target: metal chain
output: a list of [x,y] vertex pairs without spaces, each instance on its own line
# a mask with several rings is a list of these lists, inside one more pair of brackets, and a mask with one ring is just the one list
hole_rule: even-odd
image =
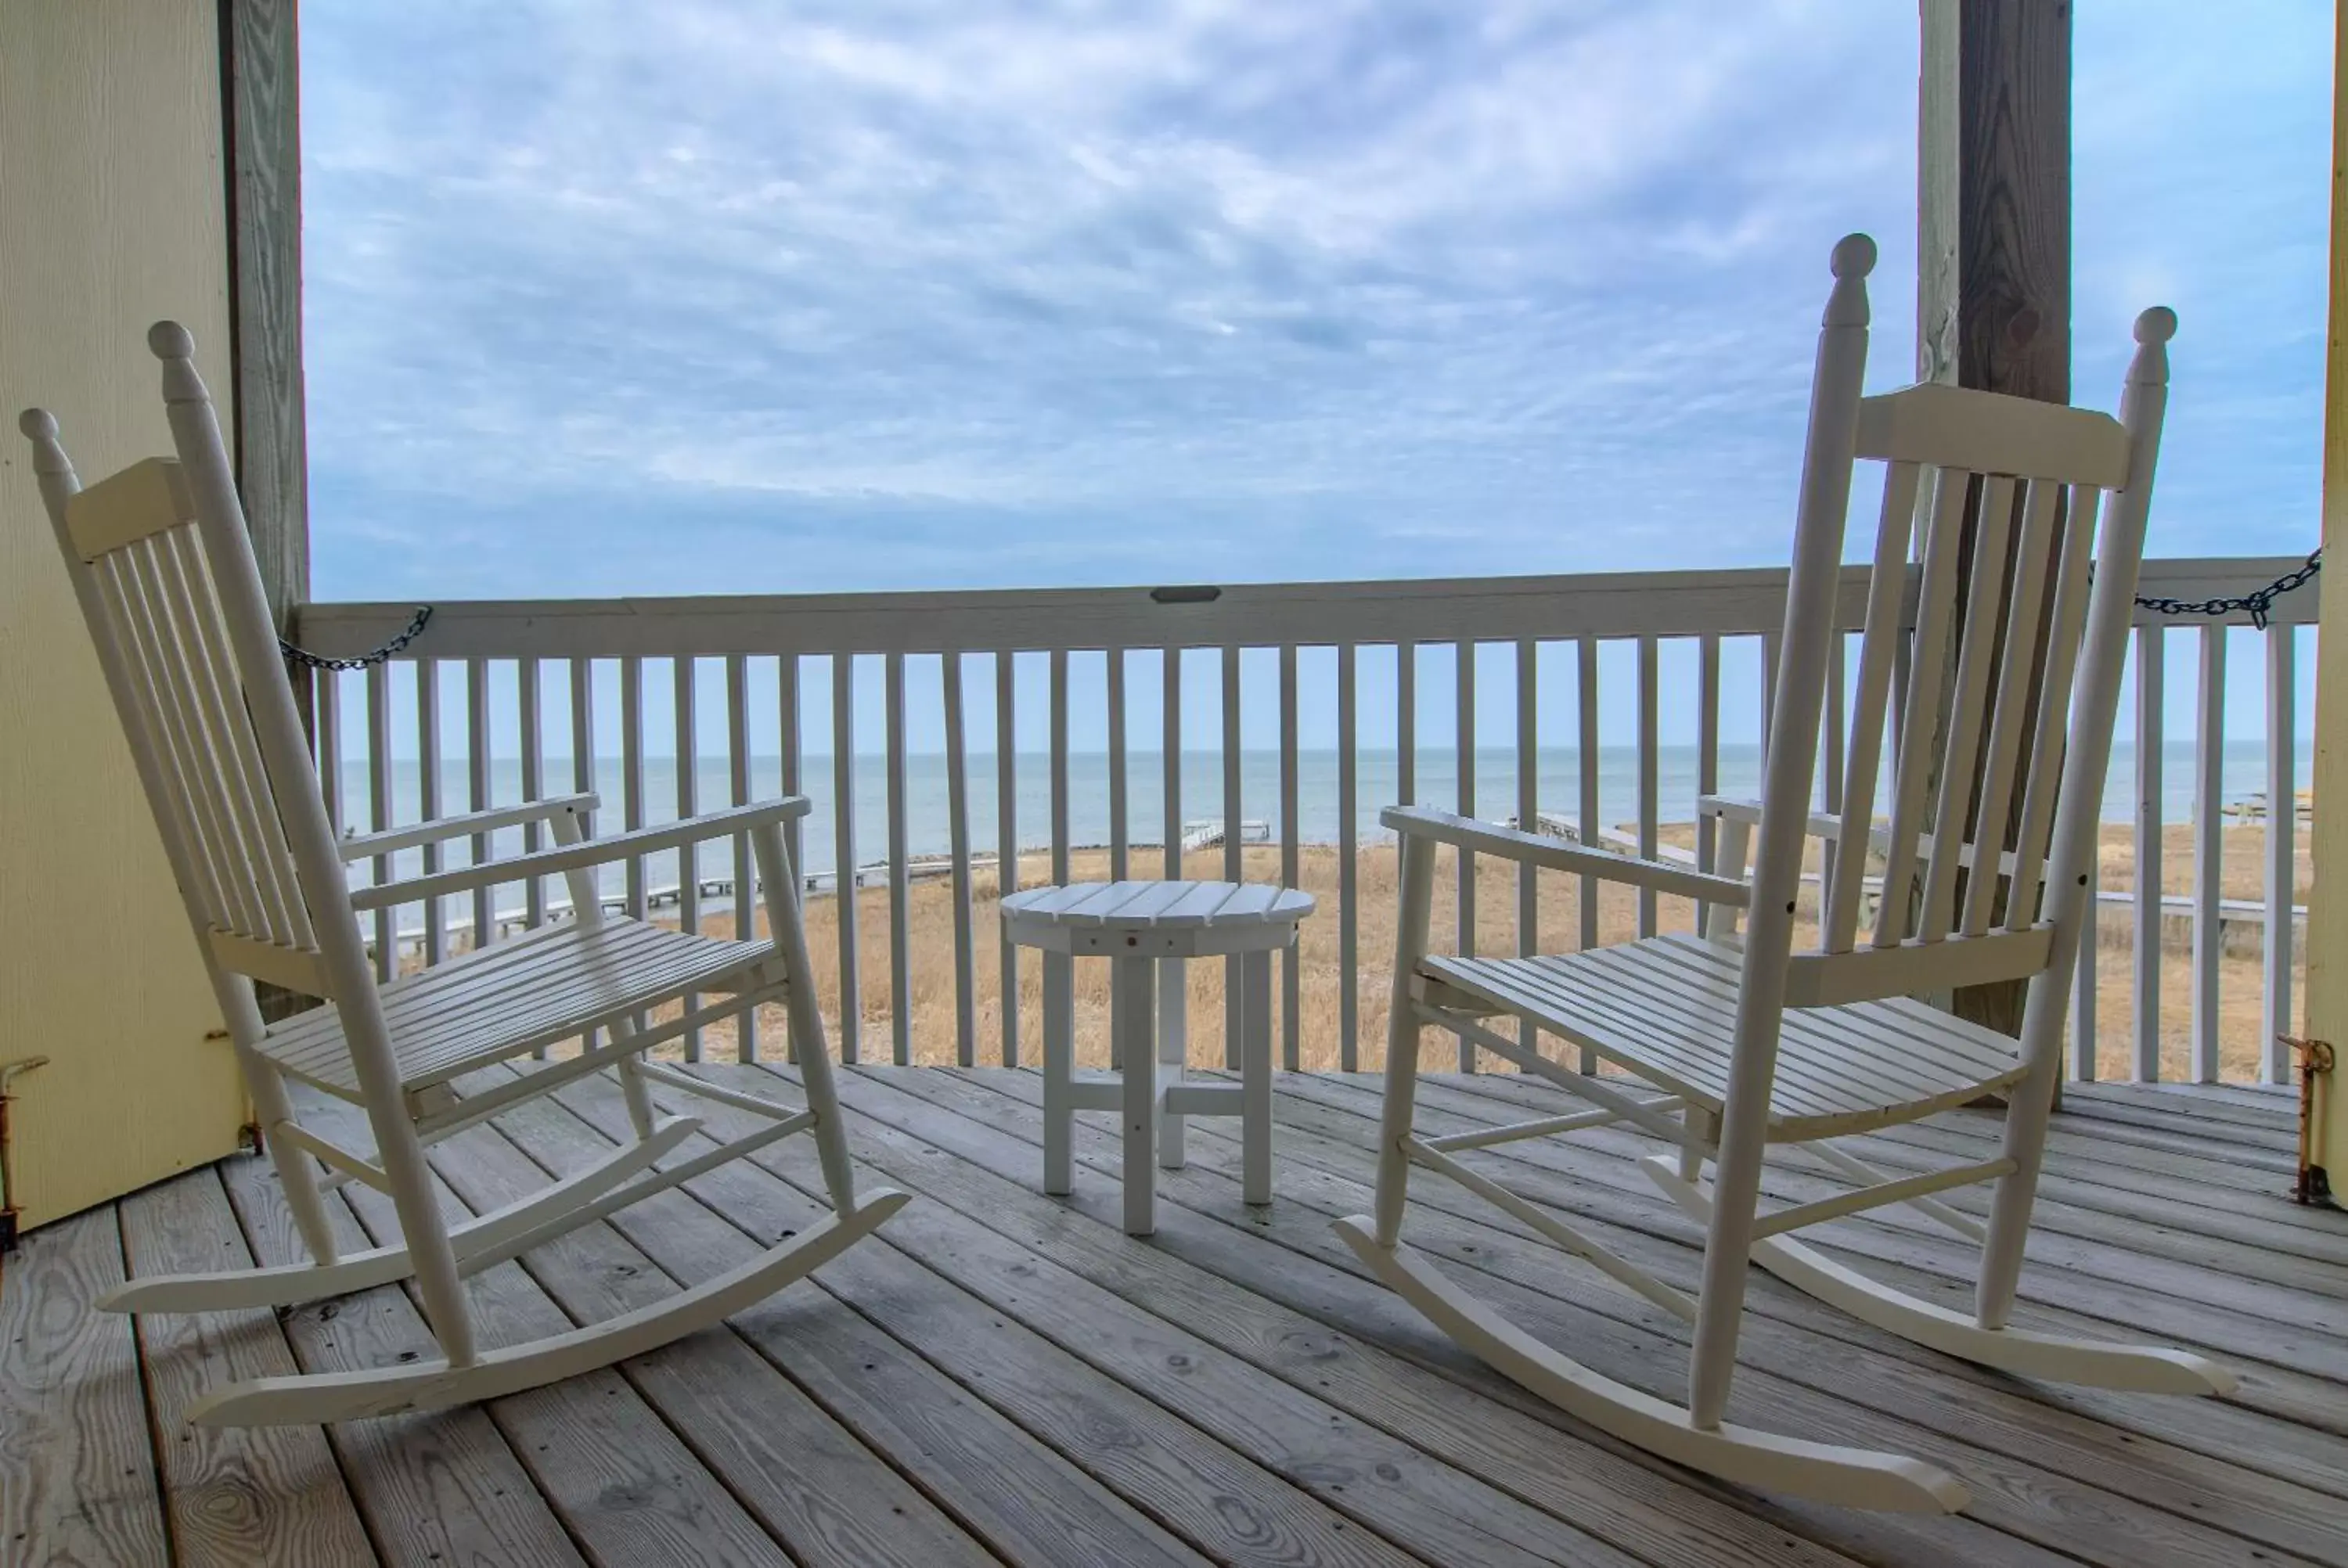
[[280,637],[279,641],[281,651],[290,666],[331,671],[361,670],[386,662],[402,651],[422,633],[434,613],[431,606],[418,606],[407,628],[396,636],[366,654],[346,658],[330,658],[308,651]]
[[2134,602],[2139,607],[2161,614],[2176,616],[2220,616],[2239,611],[2247,612],[2254,628],[2266,629],[2274,600],[2312,581],[2321,571],[2322,550],[2319,546],[2301,567],[2281,576],[2264,588],[2236,597],[2188,600],[2137,595]]

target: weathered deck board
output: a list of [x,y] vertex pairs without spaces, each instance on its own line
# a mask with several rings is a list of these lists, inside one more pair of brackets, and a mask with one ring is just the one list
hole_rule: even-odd
[[[255,1309],[233,1313],[140,1317],[135,1321],[159,1450],[175,1562],[237,1568],[257,1562],[294,1562],[330,1568],[378,1562],[329,1444],[318,1428],[193,1428],[180,1414],[200,1393],[224,1381],[295,1372],[297,1364],[273,1312]],[[207,1168],[131,1194],[119,1204],[125,1256],[134,1276],[251,1267],[252,1256],[215,1171]]]
[[123,1277],[117,1212],[109,1206],[60,1222],[27,1236],[0,1268],[0,1541],[9,1559],[92,1568],[130,1568],[168,1562],[166,1535],[146,1421],[137,1349],[129,1320],[93,1312],[89,1303]]
[[[2116,1534],[2130,1535],[2124,1561],[2187,1563],[2214,1561],[2232,1544],[2188,1522],[2229,1500],[2198,1488],[2179,1506],[2183,1518],[2148,1517],[2104,1489],[2014,1460],[2018,1453],[2062,1459],[2074,1442],[2105,1434],[2092,1425],[2050,1439],[2025,1418],[2038,1412],[2028,1400],[1978,1399],[1955,1409],[1931,1378],[1912,1374],[1897,1357],[1859,1363],[1841,1346],[1761,1329],[1747,1339],[1747,1375],[1739,1380],[1745,1419],[1803,1433],[1922,1452],[1959,1471],[1977,1491],[1972,1516],[2066,1553],[2119,1547]],[[1478,1284],[1609,1374],[1672,1398],[1684,1374],[1684,1335],[1646,1306],[1560,1263],[1545,1247],[1523,1245],[1525,1233],[1461,1219],[1422,1217],[1412,1234],[1429,1253],[1488,1276]],[[1298,1182],[1301,1215],[1278,1212],[1252,1222],[1236,1201],[1234,1151],[1229,1137],[1210,1132],[1192,1170],[1167,1179],[1189,1188],[1179,1201],[1235,1227],[1290,1244],[1301,1255],[1353,1272],[1351,1255],[1326,1233],[1326,1219],[1367,1207],[1372,1164],[1365,1143],[1336,1145],[1358,1179],[1341,1184]],[[2260,1494],[2235,1512],[2265,1540],[2279,1507],[2296,1523],[2313,1517],[2315,1540],[2333,1539],[2322,1526],[2336,1504],[2261,1479]],[[1931,1522],[1893,1556],[1899,1562],[2016,1560],[2004,1543],[1950,1540],[1949,1522]],[[2147,1445],[2108,1443],[2102,1461],[2071,1466],[2103,1482],[2132,1486],[2140,1473],[2159,1471],[2164,1456],[2139,1452]],[[1684,1287],[1694,1285],[1693,1248],[1679,1259],[1643,1257]],[[1090,1129],[1094,1165],[1114,1172],[1114,1139]],[[968,1120],[1006,1128],[1040,1126],[971,1106]],[[2178,1482],[2143,1486],[2137,1502],[2173,1497]],[[1004,1075],[989,1075],[988,1087],[1014,1091],[1033,1088]],[[944,1092],[927,1079],[913,1091],[935,1098]],[[1442,1202],[1441,1183],[1428,1183],[1426,1197]],[[2199,1456],[2165,1456],[2199,1466]]]
[[[1237,1129],[1194,1121],[1187,1170],[1159,1173],[1161,1231],[1146,1242],[1121,1234],[1116,1137],[1080,1118],[1075,1198],[1040,1194],[1040,1083],[1022,1071],[865,1068],[842,1075],[852,1142],[871,1176],[922,1194],[875,1239],[727,1325],[602,1374],[472,1410],[316,1430],[192,1434],[175,1414],[199,1386],[285,1367],[371,1365],[429,1348],[408,1296],[393,1288],[292,1311],[124,1323],[85,1308],[118,1275],[292,1257],[291,1225],[265,1163],[237,1159],[32,1235],[0,1278],[0,1561],[37,1563],[797,1563],[848,1565],[1567,1563],[1677,1568],[2348,1563],[2348,1217],[2280,1202],[2294,1104],[2282,1091],[2075,1084],[2054,1142],[2024,1286],[2032,1321],[2204,1343],[2246,1374],[2230,1402],[2097,1394],[1995,1378],[1879,1334],[1766,1278],[1757,1280],[1736,1404],[1743,1419],[1921,1452],[1962,1472],[1977,1502],[1958,1519],[1890,1519],[1751,1496],[1658,1465],[1581,1427],[1462,1354],[1361,1269],[1327,1222],[1368,1204],[1375,1079],[1282,1076],[1273,1207],[1241,1203]],[[819,1213],[813,1153],[794,1140],[479,1276],[471,1286],[490,1343],[628,1310],[727,1267]],[[1676,1396],[1686,1332],[1444,1182],[1414,1184],[1413,1236],[1540,1331],[1626,1380]],[[1669,1280],[1694,1285],[1697,1233],[1624,1157],[1652,1145],[1621,1132],[1481,1155]],[[450,1212],[479,1211],[599,1156],[626,1128],[613,1087],[591,1082],[434,1150]],[[1964,1248],[1890,1211],[1821,1232],[1854,1265],[1938,1300],[1962,1295]],[[1498,1124],[1562,1102],[1548,1086],[1498,1074],[1430,1077],[1421,1098],[1429,1129]],[[1983,1153],[1994,1120],[1963,1112],[1850,1145],[1900,1173]],[[353,1244],[388,1219],[364,1190],[332,1205]],[[1768,1189],[1782,1202],[1827,1190],[1791,1165]],[[709,1066],[712,1077],[776,1086],[788,1068]],[[737,1113],[695,1105],[720,1132]]]

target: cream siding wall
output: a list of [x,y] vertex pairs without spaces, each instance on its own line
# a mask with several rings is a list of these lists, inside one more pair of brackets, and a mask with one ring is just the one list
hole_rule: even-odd
[[53,410],[85,483],[170,446],[145,327],[164,315],[189,324],[215,396],[227,394],[228,287],[214,0],[10,0],[0,11],[0,407],[8,416],[0,434],[0,1061],[45,1053],[50,1064],[17,1079],[12,1116],[18,1204],[29,1226],[232,1151],[247,1112],[233,1063],[154,829],[42,511],[15,412],[35,403]]

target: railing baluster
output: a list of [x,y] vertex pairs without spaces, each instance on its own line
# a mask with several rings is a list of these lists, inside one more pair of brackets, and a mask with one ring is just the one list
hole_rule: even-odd
[[1337,645],[1337,684],[1339,859],[1340,1021],[1339,1066],[1342,1072],[1359,1071],[1358,884],[1356,645],[1347,642]]
[[[569,661],[569,697],[571,711],[573,788],[576,793],[590,793],[598,789],[593,702],[593,661],[576,657]],[[582,921],[593,919],[600,911],[604,867],[596,867],[568,882],[572,890],[583,885],[592,888],[597,903],[592,907],[579,907],[574,895],[572,917]],[[583,835],[592,835],[596,813],[589,811],[580,825]]]
[[[1053,649],[1048,655],[1048,692],[1050,856],[1052,882],[1057,886],[1070,883],[1068,655],[1066,649]],[[1046,951],[1042,958],[1043,1024],[1045,1040],[1073,1040],[1073,968],[1070,955]],[[1113,1066],[1122,1031],[1112,1030],[1110,1046]]]
[[[1517,815],[1519,828],[1529,834],[1542,831],[1538,788],[1538,644],[1529,638],[1519,640],[1516,646],[1516,712]],[[1517,954],[1527,958],[1538,952],[1539,869],[1521,862],[1516,867],[1518,899],[1517,920]],[[1539,1030],[1528,1020],[1520,1029],[1521,1042],[1529,1048],[1537,1048]]]
[[[1235,883],[1242,880],[1241,742],[1241,649],[1232,644],[1222,649],[1222,812],[1224,825],[1223,879]],[[1241,958],[1232,955],[1224,961],[1225,1068],[1235,1071],[1240,1068],[1242,1024]]]
[[1761,748],[1765,773],[1768,738],[1773,727],[1774,710],[1780,658],[1781,633],[1769,631],[1762,635]]
[[[1658,846],[1658,716],[1659,654],[1656,636],[1643,635],[1637,641],[1637,672],[1639,772],[1637,835],[1638,853],[1642,858],[1654,859]],[[1652,887],[1641,886],[1638,900],[1638,930],[1642,938],[1657,934],[1657,896]]]
[[[1845,732],[1847,721],[1847,635],[1838,628],[1829,640],[1827,689],[1821,729],[1822,755],[1818,782],[1820,807],[1828,815],[1841,815],[1845,784]],[[1836,885],[1837,842],[1828,839],[1820,843],[1819,916],[1823,931],[1828,917],[1828,890]]]
[[2291,1050],[2280,1038],[2293,1033],[2296,788],[2295,747],[2295,627],[2280,622],[2266,629],[2266,732],[2265,921],[2261,1023],[2262,1078],[2270,1083],[2289,1083],[2292,1068]]
[[833,778],[836,911],[838,930],[840,1061],[850,1065],[859,1060],[860,1028],[860,990],[859,981],[859,913],[854,786],[854,654],[846,651],[832,653]]
[[346,830],[341,765],[338,671],[318,671],[313,686],[314,707],[314,740],[324,806],[330,825],[338,835]]
[[[682,822],[698,814],[695,660],[681,654],[672,660],[675,743],[675,789],[676,817]],[[699,935],[699,845],[686,844],[676,851],[678,883],[678,923],[681,932]],[[684,1057],[689,1063],[701,1061],[703,1043],[699,1027],[687,1030],[683,1038]],[[699,1008],[699,994],[688,992],[681,1003],[688,1013]]]
[[[998,900],[1017,890],[1020,884],[1019,846],[1017,837],[1014,697],[1015,656],[1010,649],[994,653],[996,685],[997,847]],[[1019,1002],[1018,950],[1003,929],[998,912],[1002,1063],[1014,1068],[1019,1064],[1018,1020]]]
[[[1185,876],[1182,848],[1182,724],[1181,705],[1182,649],[1170,645],[1164,651],[1162,732],[1163,814],[1165,821],[1164,876],[1179,880]],[[1156,987],[1159,1041],[1178,1041],[1177,1057],[1188,1061],[1188,984],[1185,966],[1179,960],[1164,960],[1159,967]],[[1117,1042],[1112,1030],[1111,1049],[1114,1066]]]
[[1106,651],[1106,683],[1108,804],[1110,832],[1109,879],[1115,882],[1129,877],[1129,840],[1125,650],[1114,647]]
[[[487,661],[477,658],[467,661],[467,698],[469,743],[468,773],[469,811],[487,810],[491,804],[489,703]],[[477,950],[496,941],[498,934],[493,886],[483,886],[473,891],[473,946]],[[484,833],[470,835],[470,864],[479,866],[490,858],[490,837]]]
[[891,650],[884,657],[884,705],[891,971],[891,979],[892,1057],[896,1066],[911,1064],[912,1003],[910,913],[910,837],[906,795],[905,671],[903,652]]
[[2200,629],[2199,688],[2198,693],[2194,851],[2195,855],[2194,908],[2192,927],[2191,1065],[2196,1081],[2212,1083],[2220,1081],[2220,963],[2222,953],[2222,788],[2224,682],[2227,628],[2213,624]]
[[[643,666],[641,658],[631,656],[621,659],[621,720],[623,830],[633,832],[644,826],[644,769],[643,751]],[[643,920],[648,914],[649,897],[644,856],[633,855],[624,861],[626,912],[633,918]]]
[[[365,685],[368,749],[370,831],[380,832],[392,825],[392,753],[388,664],[380,662],[367,668]],[[397,973],[397,933],[395,908],[386,907],[375,912],[376,968],[378,980],[386,982]],[[375,856],[371,861],[371,879],[378,886],[391,878],[393,861],[388,856]]]
[[975,980],[970,822],[962,652],[951,650],[942,656],[942,698],[944,712],[950,844],[953,862],[953,902],[957,1064],[967,1068],[975,1064]]
[[[747,804],[752,795],[747,691],[747,655],[729,654],[726,661],[729,785],[733,804]],[[733,843],[734,926],[736,940],[749,941],[756,938],[755,872],[747,834],[736,834]],[[756,1006],[744,1006],[736,1018],[737,1061],[747,1063],[759,1060]]]
[[2157,626],[2137,630],[2137,728],[2136,734],[2137,798],[2134,853],[2135,931],[2133,935],[2135,1076],[2138,1081],[2157,1081],[2161,1074],[2159,1020],[2161,997],[2162,860],[2163,632]]
[[[441,770],[438,662],[431,659],[418,659],[414,665],[417,682],[417,718],[418,736],[419,821],[434,821],[442,815],[440,794]],[[447,957],[442,900],[437,897],[424,900],[423,960],[427,968],[438,965]],[[421,847],[423,872],[427,876],[442,868],[442,845],[433,842]]]
[[[1596,638],[1584,635],[1577,643],[1577,841],[1593,846],[1599,844],[1600,799],[1599,696],[1599,647]],[[1597,877],[1578,876],[1578,946],[1584,950],[1599,946],[1601,888]],[[1595,1053],[1585,1049],[1579,1053],[1579,1071],[1595,1074],[1598,1065]]]
[[[538,658],[523,657],[517,663],[518,737],[520,747],[520,794],[526,802],[544,799],[544,739],[541,728],[541,672]],[[525,886],[525,925],[532,929],[545,924],[547,914],[544,879],[533,876]],[[523,849],[526,854],[540,850],[545,844],[545,824],[533,821],[523,825]]]
[[[1475,641],[1462,638],[1455,643],[1455,732],[1457,812],[1465,818],[1476,815]],[[1464,957],[1476,952],[1476,859],[1472,851],[1463,846],[1457,851],[1457,903],[1455,927],[1457,952]],[[1476,1048],[1463,1030],[1459,1032],[1458,1071],[1472,1072],[1476,1070]]]
[[[1280,750],[1280,795],[1282,880],[1284,886],[1297,887],[1300,878],[1300,791],[1298,756],[1298,650],[1293,643],[1282,643],[1278,652]],[[1282,952],[1282,1061],[1285,1071],[1301,1070],[1301,940]]]
[[[1720,644],[1717,633],[1704,633],[1698,641],[1698,727],[1697,794],[1700,798],[1718,793],[1719,706],[1720,702]],[[1710,874],[1716,867],[1718,820],[1699,811],[1695,821],[1695,852],[1698,869]],[[1710,906],[1699,901],[1695,912],[1695,930],[1701,934],[1710,929]]]
[[[781,793],[787,796],[803,795],[800,710],[799,655],[784,653],[778,660],[778,716]],[[794,817],[784,824],[786,842],[798,886],[790,890],[794,897],[804,901],[808,879],[803,850],[803,818]],[[798,1060],[802,1043],[792,1029],[786,1009],[786,1056],[793,1063]],[[803,983],[813,984],[812,977],[805,977]]]
[[2088,895],[2081,909],[2081,936],[2071,1001],[2070,1075],[2080,1081],[2093,1081],[2097,1076],[2097,992],[2099,981],[2100,853],[2093,857],[2087,871]]

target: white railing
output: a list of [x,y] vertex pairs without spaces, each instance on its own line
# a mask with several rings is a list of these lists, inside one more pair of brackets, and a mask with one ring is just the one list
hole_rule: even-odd
[[[896,1061],[916,1058],[915,979],[951,969],[953,1060],[981,1058],[977,876],[1002,844],[1048,854],[1048,876],[1064,881],[1079,853],[1109,876],[1177,874],[1186,845],[1239,876],[1251,840],[1276,836],[1281,878],[1298,883],[1309,815],[1334,844],[1334,1020],[1311,1040],[1299,1000],[1313,953],[1288,955],[1282,983],[1282,1062],[1360,1066],[1365,1003],[1382,1009],[1384,952],[1363,953],[1362,853],[1382,804],[1421,798],[1711,864],[1709,830],[1690,829],[1696,794],[1752,784],[1783,600],[1783,571],[1740,570],[1379,582],[439,604],[411,657],[318,683],[317,729],[330,812],[356,832],[558,791],[598,789],[628,827],[777,792],[809,794],[819,808],[790,846],[812,889],[886,883],[887,1005],[867,1007],[868,939],[856,897],[836,899],[832,1018],[848,1061],[884,1022]],[[2230,1043],[2239,1075],[2284,1081],[2298,965],[2296,641],[2316,612],[2312,590],[2279,601],[2271,628],[2138,615],[2133,736],[2123,733],[2105,815],[2127,825],[2137,876],[2098,900],[2104,939],[2083,944],[2071,1071],[2096,1075],[2100,1013],[2127,1004],[2126,1071],[2158,1079],[2166,1038],[2194,1080],[2219,1079]],[[672,907],[685,924],[728,912],[747,934],[756,909],[746,844],[667,866],[632,861],[607,897],[635,913]],[[541,923],[564,907],[537,886],[477,893],[468,907],[376,913],[377,965],[440,961],[461,938]],[[298,640],[326,656],[357,656],[405,628],[412,605],[314,603],[300,610]],[[2225,662],[2230,640],[2263,643],[2266,739],[2228,770]],[[2227,559],[2147,562],[2144,592],[2199,599],[2260,587],[2293,562]],[[2162,719],[2170,636],[2197,642],[2197,718],[2184,805]],[[2223,851],[2228,821],[2250,821],[2254,794],[2267,802],[2260,897],[2228,897]],[[1022,1059],[1018,956],[997,941],[992,1056]],[[1128,732],[1128,686],[1155,661],[1160,719],[1154,771]],[[932,876],[947,885],[951,942],[915,942],[914,884]],[[1478,866],[1469,856],[1456,870],[1451,933],[1463,950],[1477,946]],[[1479,748],[1478,683],[1514,692],[1506,745]],[[1446,736],[1421,733],[1421,674],[1450,665]],[[2163,886],[2163,844],[2170,825],[2190,827],[2192,876],[2181,893]],[[1523,951],[1540,942],[1537,879],[1517,873],[1513,939]],[[1570,735],[1545,749],[1541,691],[1554,682],[1573,697]],[[1191,733],[1184,685],[1220,682],[1215,734]],[[879,755],[860,753],[860,695],[878,665]],[[1570,940],[1593,942],[1602,927],[1600,888],[1581,885]],[[1820,789],[1838,788],[1844,703],[1833,703]],[[2258,934],[2255,974],[2228,973],[2228,928]],[[1627,706],[1631,743],[1602,747],[1601,703]],[[2260,997],[2254,1040],[2225,1000],[2246,981]],[[2178,1041],[2167,969],[2183,956],[2188,1013]],[[1045,745],[1022,753],[1020,709],[1044,708]],[[1866,578],[1851,568],[1838,614],[1858,626]],[[1637,899],[1641,934],[1683,912]],[[1100,728],[1101,750],[1071,750],[1072,703],[1081,728]],[[756,1018],[737,1020],[740,1053],[758,1054]],[[1667,693],[1673,722],[1694,741],[1663,744]],[[1363,721],[1365,682],[1389,713]],[[934,735],[942,752],[913,753],[913,733]],[[992,736],[970,717],[991,705]]]

